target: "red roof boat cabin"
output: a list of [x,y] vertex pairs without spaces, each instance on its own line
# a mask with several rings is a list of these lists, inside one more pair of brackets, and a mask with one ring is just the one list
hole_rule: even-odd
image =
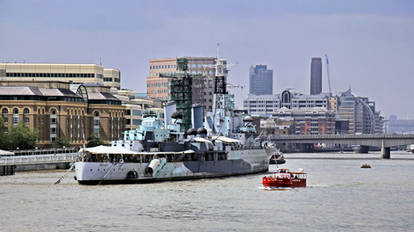
[[306,187],[306,173],[303,172],[303,170],[295,171],[289,171],[289,169],[280,169],[276,172],[272,172],[271,175],[270,175],[263,177],[262,182],[265,187]]

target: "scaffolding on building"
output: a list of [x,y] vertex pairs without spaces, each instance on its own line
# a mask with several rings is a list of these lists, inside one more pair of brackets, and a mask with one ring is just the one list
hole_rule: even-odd
[[202,74],[198,74],[190,73],[188,67],[188,59],[184,58],[181,58],[177,60],[176,72],[172,73],[160,73],[159,76],[161,78],[169,78],[170,80],[169,82],[170,100],[175,102],[177,111],[183,115],[181,127],[180,127],[182,131],[186,131],[192,127],[192,121],[191,114],[193,99],[192,100],[193,82],[193,78],[202,78]]

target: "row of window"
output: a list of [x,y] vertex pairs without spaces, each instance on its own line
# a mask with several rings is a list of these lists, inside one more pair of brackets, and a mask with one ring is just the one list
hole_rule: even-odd
[[[19,121],[19,110],[20,109],[16,108],[14,109],[13,110],[13,124],[17,124]],[[2,111],[2,115],[3,121],[4,123],[8,123],[8,109],[6,108],[5,107]],[[24,122],[29,124],[30,120],[27,116],[30,112],[31,111],[27,108],[26,107],[23,111],[24,115]]]
[[[205,71],[205,72],[200,70],[198,71],[192,70],[194,71],[188,71],[188,73],[193,74],[197,74],[201,75],[201,78],[207,78],[208,80],[212,80],[214,76],[214,72],[210,70],[211,71]],[[152,76],[157,77],[159,76],[159,73],[155,72],[149,74]],[[172,75],[175,73],[169,73]],[[163,73],[162,71],[161,73]]]
[[[199,64],[191,63],[193,64],[188,64],[188,68],[214,68],[214,65],[212,64]],[[176,68],[176,65],[174,64],[170,64],[172,65],[151,65],[150,68],[151,70],[156,69],[163,69]]]
[[48,101],[57,101],[76,102],[83,102],[84,100],[83,98],[77,97],[56,97],[38,96],[0,96],[0,100],[29,100]]
[[170,91],[167,89],[163,89],[165,90],[162,89],[160,90],[151,90],[147,92],[150,94],[158,94],[167,93]]
[[107,78],[105,77],[103,78],[104,82],[113,82],[114,81],[115,82],[120,83],[120,79],[118,78]]
[[168,82],[164,82],[158,83],[159,82],[155,83],[149,83],[148,82],[147,87],[168,87],[169,85],[169,83]]
[[[24,114],[29,114],[30,112],[31,111],[27,108],[24,108],[23,113]],[[2,111],[2,113],[3,115],[8,114],[8,109],[6,108],[5,107]],[[17,108],[13,109],[13,114],[19,114],[19,110],[20,109]]]
[[[92,73],[7,73],[6,76],[9,77],[57,77],[76,78],[94,78],[96,74]],[[98,74],[98,78],[102,78],[102,74]]]
[[[307,103],[310,104],[327,104],[327,101],[322,101],[318,100],[314,101],[307,101],[297,100],[293,100],[290,102],[286,103],[282,102],[282,104],[298,104],[302,105]],[[272,104],[272,103],[276,104],[280,104],[280,100],[269,101],[259,100],[245,100],[244,103],[246,104],[261,103],[265,103]]]
[[151,71],[153,69],[163,69],[172,68],[176,68],[176,65],[174,64],[170,64],[172,65],[151,65],[150,67]]
[[[282,107],[285,106],[289,108],[291,107],[294,108],[304,108],[321,107],[327,107],[327,105],[320,104],[316,104],[302,105],[292,104],[294,105],[282,105]],[[278,104],[272,105],[268,105],[258,104],[260,105],[253,104],[247,105],[249,104],[244,104],[244,107],[249,108],[247,107],[254,108],[266,107],[269,108],[280,108],[280,105]]]

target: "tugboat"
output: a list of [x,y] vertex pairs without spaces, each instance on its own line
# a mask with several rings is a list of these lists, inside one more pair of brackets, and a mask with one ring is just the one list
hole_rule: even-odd
[[293,187],[291,188],[298,187],[306,187],[306,173],[303,172],[303,169],[299,169],[298,171],[289,171],[289,169],[278,169],[278,171],[274,172],[267,176],[263,177],[262,182],[265,187]]

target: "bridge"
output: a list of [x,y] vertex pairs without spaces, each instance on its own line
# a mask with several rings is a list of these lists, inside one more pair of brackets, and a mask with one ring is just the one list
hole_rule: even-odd
[[377,147],[381,148],[382,156],[385,160],[390,158],[390,148],[396,146],[400,146],[405,145],[414,144],[414,134],[401,134],[397,135],[391,134],[366,134],[358,135],[348,134],[344,135],[342,134],[338,135],[333,135],[271,135],[270,138],[274,143],[293,143],[297,144],[299,143],[318,144],[316,143],[333,144],[356,145]]

